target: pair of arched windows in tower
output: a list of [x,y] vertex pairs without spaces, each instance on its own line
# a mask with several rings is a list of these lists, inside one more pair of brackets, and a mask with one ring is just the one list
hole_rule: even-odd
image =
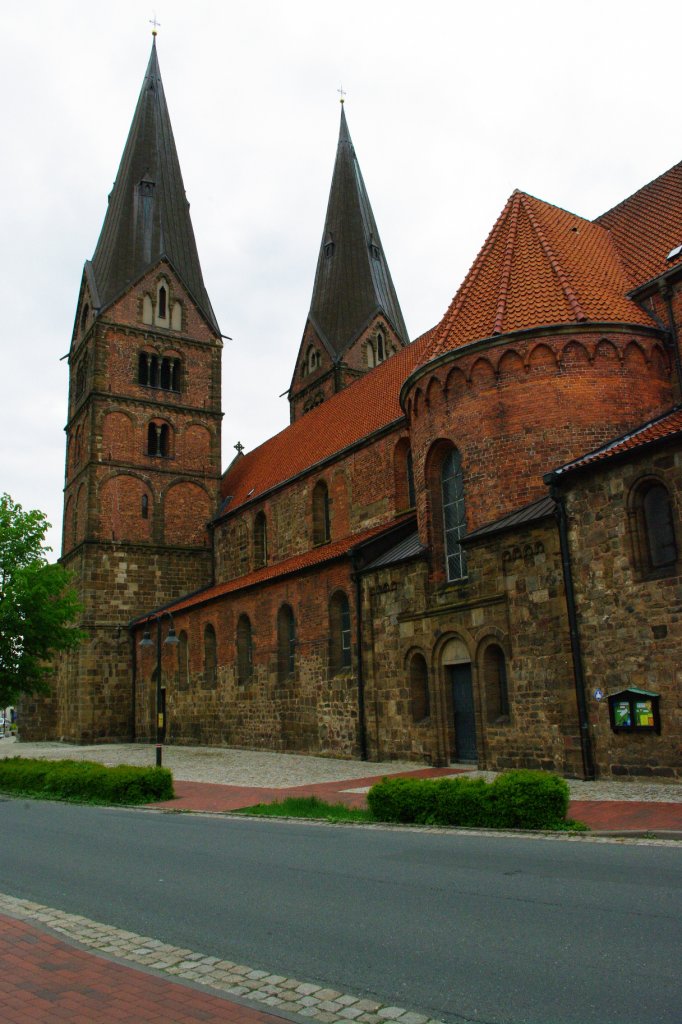
[[[490,724],[500,724],[509,721],[510,711],[506,659],[503,649],[496,643],[487,643],[479,663],[484,699],[486,720]],[[416,652],[410,656],[408,664],[408,676],[411,718],[416,725],[424,722],[430,717],[431,707],[428,667],[424,655],[420,652]]]
[[147,455],[154,457],[161,457],[166,458],[171,455],[170,446],[171,436],[168,424],[156,421],[152,421],[148,424],[147,435]]

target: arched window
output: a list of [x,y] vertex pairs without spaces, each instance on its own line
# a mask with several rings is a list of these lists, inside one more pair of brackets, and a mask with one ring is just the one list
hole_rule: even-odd
[[259,568],[267,565],[267,525],[265,513],[259,510],[254,521],[254,568]]
[[330,667],[333,674],[351,666],[351,628],[350,609],[348,599],[344,592],[338,591],[333,596],[330,603]]
[[488,722],[492,724],[501,721],[508,721],[510,712],[509,703],[506,661],[502,648],[496,644],[491,644],[484,650],[482,666],[487,715]]
[[237,628],[237,680],[239,684],[246,684],[251,680],[253,672],[253,649],[251,624],[247,615],[243,614],[239,617]]
[[179,632],[178,641],[178,684],[179,688],[186,688],[189,684],[189,649],[187,632],[183,630]]
[[385,350],[385,345],[384,336],[382,332],[378,332],[376,337],[377,353],[377,363],[383,362],[386,357]]
[[149,513],[149,501],[148,496],[146,493],[142,495],[141,502],[141,515],[143,519],[148,519]]
[[294,614],[290,606],[285,604],[280,607],[277,618],[277,668],[278,682],[282,683],[294,676],[295,666],[295,647],[296,643]]
[[445,457],[442,464],[440,477],[443,526],[443,542],[447,580],[452,581],[467,578],[465,553],[461,545],[461,540],[466,532],[466,524],[463,480],[460,453],[452,447]]
[[214,627],[209,622],[204,629],[204,685],[207,687],[215,687],[217,679],[217,651],[216,636]]
[[313,544],[317,545],[330,541],[330,527],[329,500],[328,489],[325,481],[321,480],[314,487],[312,499],[313,537]]
[[663,482],[657,478],[648,478],[637,483],[630,494],[629,509],[631,532],[635,565],[642,578],[655,578],[675,574],[679,553],[676,538],[673,504],[668,490]]
[[159,288],[158,295],[158,317],[161,321],[167,318],[167,289],[163,285]]
[[427,665],[424,656],[416,652],[411,658],[409,664],[409,677],[410,699],[412,719],[416,723],[422,722],[430,716],[430,702]]
[[397,443],[394,453],[395,506],[396,513],[408,508],[414,508],[416,501],[414,481],[413,462],[411,449],[408,438],[403,438]]
[[170,432],[167,424],[161,424],[153,421],[148,424],[147,445],[147,455],[154,457],[169,457],[169,443]]

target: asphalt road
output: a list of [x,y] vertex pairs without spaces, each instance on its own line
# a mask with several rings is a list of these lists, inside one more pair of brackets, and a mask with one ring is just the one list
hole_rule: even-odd
[[682,1019],[682,849],[372,829],[94,808],[4,799],[0,803],[0,890],[201,952],[405,1006],[452,1022],[473,1021],[493,1024],[679,1024]]

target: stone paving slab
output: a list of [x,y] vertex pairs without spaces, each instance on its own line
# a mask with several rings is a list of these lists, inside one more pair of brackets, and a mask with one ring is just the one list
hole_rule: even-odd
[[118,1020],[133,1024],[183,1024],[231,1022],[242,1024],[277,1024],[282,1021],[311,1021],[317,1024],[375,1024],[379,1021],[395,1021],[399,1024],[443,1024],[429,1015],[298,979],[284,977],[200,953],[11,896],[0,893],[0,975],[3,979],[3,1004],[0,1018],[8,1024],[51,1024],[62,1021],[72,1024],[110,1024]]

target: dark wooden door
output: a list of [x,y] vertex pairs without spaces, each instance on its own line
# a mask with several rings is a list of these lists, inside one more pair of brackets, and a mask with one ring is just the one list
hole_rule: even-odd
[[458,761],[477,761],[477,753],[475,715],[473,695],[471,665],[467,664],[448,666],[452,689],[452,693],[455,733],[455,756]]

